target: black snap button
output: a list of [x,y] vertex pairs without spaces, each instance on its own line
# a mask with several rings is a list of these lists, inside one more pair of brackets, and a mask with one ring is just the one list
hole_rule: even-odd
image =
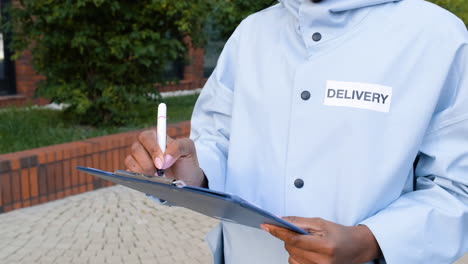
[[314,3],[318,3],[322,1],[323,0],[310,0]]
[[294,182],[295,187],[299,189],[303,187],[304,186],[304,182],[303,180],[298,178],[298,180],[297,178]]
[[321,40],[322,37],[320,33],[317,32],[312,35],[312,39],[317,42]]
[[304,100],[306,100],[310,99],[311,95],[309,91],[303,91],[301,94],[301,98]]

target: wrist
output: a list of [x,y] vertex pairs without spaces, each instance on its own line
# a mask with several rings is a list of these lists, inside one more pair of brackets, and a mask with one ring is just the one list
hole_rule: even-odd
[[355,245],[357,253],[353,259],[352,263],[365,263],[374,260],[378,258],[382,255],[381,250],[376,239],[371,231],[367,226],[364,225],[352,226],[353,241],[356,241]]

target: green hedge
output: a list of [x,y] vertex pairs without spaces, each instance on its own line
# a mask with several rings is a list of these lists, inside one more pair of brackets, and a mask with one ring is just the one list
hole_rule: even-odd
[[37,95],[47,98],[54,102],[70,104],[67,117],[90,125],[120,125],[133,123],[144,115],[153,114],[158,99],[154,84],[165,80],[164,75],[168,64],[185,56],[186,52],[184,42],[185,36],[190,36],[195,44],[202,40],[202,27],[207,16],[205,0],[76,0],[72,1],[56,0],[18,0],[19,5],[13,5],[9,11],[10,20],[2,25],[2,30],[12,31],[11,47],[16,53],[16,59],[24,49],[32,49],[34,69],[47,79],[38,85]]

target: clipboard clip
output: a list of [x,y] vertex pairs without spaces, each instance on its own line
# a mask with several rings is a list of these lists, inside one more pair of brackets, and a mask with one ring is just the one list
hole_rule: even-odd
[[115,175],[132,178],[142,180],[146,180],[159,183],[171,185],[181,188],[187,186],[182,180],[178,180],[170,178],[163,176],[162,177],[158,176],[151,176],[139,173],[121,170],[116,170],[114,173]]

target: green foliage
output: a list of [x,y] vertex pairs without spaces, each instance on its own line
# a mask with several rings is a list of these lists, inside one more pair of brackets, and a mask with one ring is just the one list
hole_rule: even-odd
[[253,13],[257,12],[270,6],[277,3],[277,1],[267,0],[250,1],[248,0],[214,0],[213,9],[213,24],[217,26],[223,39],[227,39],[242,20],[249,15]]
[[203,35],[200,33],[207,14],[203,0],[69,0],[19,0],[19,5],[12,6],[9,11],[10,22],[2,25],[2,29],[13,31],[11,47],[15,52],[14,58],[18,58],[21,52],[29,47],[32,51],[35,70],[47,78],[38,84],[37,95],[50,99],[54,102],[70,104],[66,116],[90,125],[128,124],[136,121],[151,108],[155,108],[158,97],[154,88],[155,83],[164,81],[165,66],[170,62],[184,57],[185,53],[184,37],[191,36],[194,43],[201,43]]
[[[25,108],[12,108],[0,110],[0,154],[18,151],[45,146],[73,141],[110,134],[123,132],[155,126],[156,122],[156,114],[142,118],[131,126],[114,126],[98,127],[84,126],[77,123],[76,120],[63,118],[63,112],[54,110],[27,107]],[[169,110],[168,114],[168,122],[173,123],[190,119],[194,105],[199,95],[188,95],[190,96],[173,97],[161,100],[167,104]]]
[[466,23],[464,24],[468,26],[468,1],[464,0],[428,0],[450,11],[456,15]]

